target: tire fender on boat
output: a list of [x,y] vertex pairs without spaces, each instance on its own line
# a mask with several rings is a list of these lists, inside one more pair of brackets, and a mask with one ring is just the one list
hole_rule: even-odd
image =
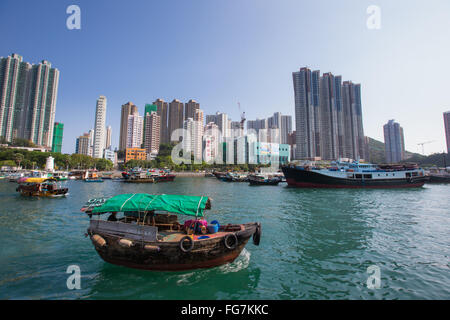
[[[235,233],[228,233],[224,238],[224,243],[226,248],[230,250],[235,249],[238,243],[238,239]],[[229,240],[231,238],[232,240],[233,238],[231,246],[229,243]]]
[[254,234],[253,235],[253,243],[258,246],[259,245],[262,231],[261,223],[258,223]]
[[97,234],[94,234],[91,239],[92,239],[93,242],[99,246],[102,247],[106,246],[106,240],[104,238]]
[[130,240],[124,238],[119,240],[119,245],[123,247],[128,248],[132,246],[133,244],[134,243]]
[[[179,242],[179,246],[182,252],[188,252],[192,250],[194,246],[194,240],[189,236],[184,236]],[[184,245],[184,243],[187,239],[189,242],[189,246],[186,248]]]

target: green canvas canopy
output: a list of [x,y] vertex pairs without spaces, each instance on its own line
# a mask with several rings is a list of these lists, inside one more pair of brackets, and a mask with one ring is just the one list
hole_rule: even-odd
[[155,210],[194,216],[202,217],[208,198],[209,197],[203,196],[168,195],[155,195],[136,193],[138,194],[124,194],[115,196],[107,200],[103,205],[93,208],[92,213],[121,212],[134,212]]

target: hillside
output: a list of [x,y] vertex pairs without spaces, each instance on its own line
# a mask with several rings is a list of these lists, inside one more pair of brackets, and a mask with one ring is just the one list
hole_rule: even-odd
[[[413,162],[425,167],[435,166],[444,167],[444,153],[439,153],[426,156],[416,153],[406,151],[406,158],[404,162]],[[375,139],[368,137],[369,143],[369,161],[372,163],[386,163],[384,143]],[[446,158],[446,165],[450,167],[450,157],[447,153]]]

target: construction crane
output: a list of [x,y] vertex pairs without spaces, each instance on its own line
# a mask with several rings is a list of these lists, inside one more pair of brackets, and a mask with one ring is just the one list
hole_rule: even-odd
[[[244,130],[244,124],[246,120],[245,116],[245,112],[243,112],[241,113],[241,117],[240,126],[241,130]],[[239,112],[241,112],[241,108],[240,103],[239,101],[238,104]]]
[[436,141],[434,140],[432,141],[428,141],[420,143],[417,144],[421,146],[422,146],[422,152],[423,156],[425,154],[424,151],[424,145],[427,144],[434,142]]

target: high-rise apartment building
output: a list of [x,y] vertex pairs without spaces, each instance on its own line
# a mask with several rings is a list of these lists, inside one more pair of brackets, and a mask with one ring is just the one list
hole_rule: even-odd
[[50,62],[43,60],[40,64],[32,65],[23,61],[23,57],[17,54],[13,54],[6,58],[0,58],[0,136],[11,142],[15,137],[27,139],[38,145],[52,147],[55,113],[59,79],[59,72],[57,68],[52,68]]
[[80,154],[86,155],[90,155],[90,151],[89,153],[90,147],[90,137],[89,133],[85,133],[85,134],[81,136],[76,139],[76,144],[75,153]]
[[230,135],[231,125],[231,121],[226,113],[216,112],[216,114],[214,115],[207,115],[206,118],[206,123],[208,123],[212,122],[216,124],[218,126],[221,133],[221,140],[225,137],[229,137]]
[[447,149],[447,153],[449,153],[450,155],[450,111],[448,111],[443,113],[444,119],[444,124],[446,139]]
[[219,150],[220,136],[221,136],[219,128],[214,122],[208,122],[204,129],[203,138],[203,145],[204,153],[203,160],[208,163],[213,163],[219,157]]
[[296,159],[312,158],[316,156],[315,127],[314,129],[315,124],[314,109],[312,101],[312,93],[311,89],[312,85],[311,70],[305,67],[296,72],[293,72],[293,82],[294,88],[295,108],[296,130]]
[[147,112],[145,116],[144,139],[144,147],[147,154],[157,155],[159,153],[160,139],[161,136],[160,131],[160,124],[161,122],[160,117],[157,112],[153,111],[151,112]]
[[160,143],[165,143],[163,144],[169,143],[168,119],[168,103],[161,99],[158,99],[152,103],[157,106],[157,113],[160,118]]
[[107,126],[106,131],[105,148],[106,149],[111,149],[112,143],[112,128],[111,126]]
[[386,161],[389,163],[394,163],[399,162],[405,159],[405,149],[403,129],[398,123],[393,120],[389,120],[388,123],[383,126],[384,135],[385,149]]
[[185,103],[184,116],[184,120],[186,120],[189,118],[193,118],[194,120],[195,112],[196,110],[200,109],[200,107],[199,103],[192,99]]
[[61,153],[62,148],[63,132],[64,128],[64,124],[63,123],[55,122],[54,125],[53,133],[52,146],[52,152]]
[[[302,68],[297,72],[293,73],[295,104],[296,132],[295,159],[320,158],[326,160],[334,160],[342,157],[354,159],[365,159],[368,155],[367,145],[364,134],[362,118],[361,95],[361,89],[359,84],[354,84],[350,81],[342,81],[342,76],[335,76],[331,73],[326,73],[321,76],[319,70],[311,72],[308,68]],[[282,141],[284,135],[282,132]]]
[[320,146],[321,144],[320,156],[324,159],[338,159],[338,148],[337,141],[338,137],[336,104],[335,89],[335,77],[330,73],[324,73],[320,80],[320,92],[319,96],[320,102],[320,119],[321,126],[320,130],[321,136]]
[[106,126],[106,118],[107,100],[105,96],[100,96],[98,100],[97,99],[96,109],[95,122],[94,133],[93,156],[95,158],[103,158],[103,150],[105,149],[106,129],[105,124]]
[[193,118],[189,118],[184,121],[183,125],[184,131],[183,142],[183,151],[190,153],[194,156],[194,160],[201,162],[203,157],[202,153],[203,149],[203,122],[193,120]]
[[119,150],[123,151],[125,150],[127,146],[128,124],[128,117],[129,115],[133,115],[138,113],[138,109],[136,105],[135,105],[131,102],[125,103],[127,104],[122,105],[121,112],[120,130],[119,145]]
[[90,129],[88,133],[89,137],[89,143],[88,154],[86,155],[92,156],[93,154],[94,138],[94,129]]
[[183,128],[183,123],[184,119],[183,114],[183,108],[184,106],[182,102],[176,99],[174,99],[169,105],[169,109],[168,130],[169,140],[172,141],[179,141],[179,139],[175,138],[176,139],[172,140],[172,135],[175,130]]
[[288,144],[289,136],[292,132],[292,116],[288,115],[282,115],[281,118],[281,144]]
[[126,148],[141,148],[141,147],[143,140],[143,117],[136,113],[128,116],[127,133],[127,139]]
[[[144,109],[143,122],[143,131],[145,131],[146,123],[146,117],[147,113],[157,112],[157,105],[153,104],[146,104]],[[145,144],[145,137],[146,139],[144,132],[143,135],[143,142],[141,143]]]

